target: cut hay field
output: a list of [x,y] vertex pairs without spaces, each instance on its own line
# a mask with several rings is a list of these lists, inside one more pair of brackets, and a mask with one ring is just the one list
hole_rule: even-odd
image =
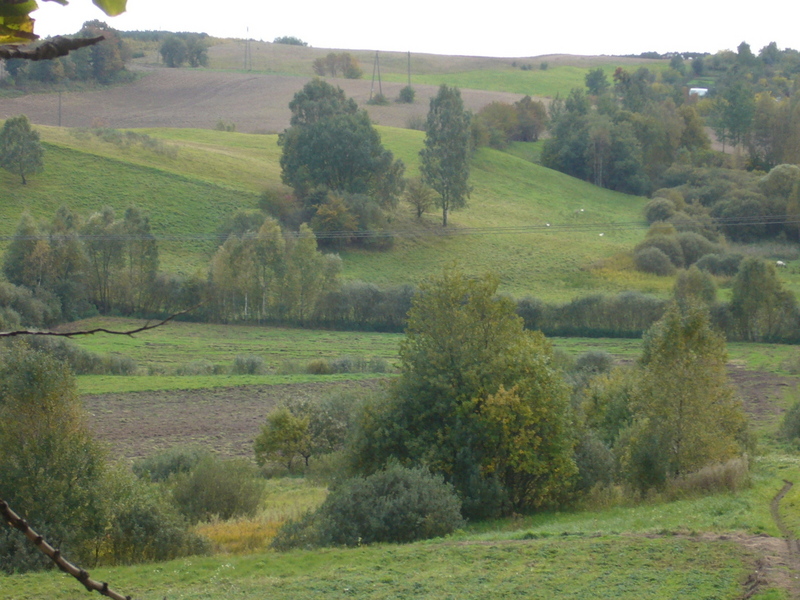
[[[501,278],[501,290],[518,296],[533,295],[544,300],[566,300],[590,293],[634,289],[665,295],[671,287],[670,279],[638,274],[623,259],[622,268],[604,268],[604,262],[631,249],[644,235],[642,211],[645,199],[601,189],[506,153],[485,148],[478,151],[473,161],[472,182],[474,188],[468,209],[452,213],[450,231],[461,232],[474,227],[532,227],[526,232],[442,236],[438,216],[432,212],[419,224],[407,206],[401,206],[392,223],[399,236],[393,250],[386,252],[342,251],[345,279],[361,279],[381,285],[412,283],[453,264],[470,273],[496,272]],[[174,158],[139,148],[126,149],[90,136],[76,136],[62,128],[41,128],[46,147],[45,171],[23,186],[9,172],[0,172],[3,200],[0,204],[0,235],[12,235],[23,209],[41,218],[50,216],[62,203],[85,215],[108,204],[121,212],[133,203],[149,212],[154,233],[166,240],[161,243],[163,269],[186,274],[204,273],[213,250],[219,245],[214,235],[227,216],[239,208],[256,208],[259,191],[280,182],[278,137],[186,129],[148,129],[140,130],[179,150]],[[379,127],[385,145],[407,164],[407,176],[418,174],[418,154],[425,136],[419,131]]]

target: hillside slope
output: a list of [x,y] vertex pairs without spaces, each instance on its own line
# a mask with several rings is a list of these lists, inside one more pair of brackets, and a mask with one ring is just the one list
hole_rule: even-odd
[[[495,150],[481,149],[474,158],[472,180],[474,188],[468,209],[452,213],[450,231],[464,232],[467,228],[533,227],[530,231],[441,236],[440,217],[433,212],[417,223],[407,205],[401,205],[392,222],[399,235],[394,250],[383,252],[343,251],[344,277],[362,279],[384,285],[415,282],[454,263],[470,272],[496,272],[502,279],[502,290],[517,295],[531,294],[546,300],[565,300],[579,295],[632,288],[660,292],[665,284],[657,278],[637,276],[633,284],[618,272],[587,268],[594,263],[630,249],[644,234],[644,228],[615,226],[610,224],[640,222],[644,199],[608,191]],[[11,235],[24,208],[38,217],[49,217],[62,203],[84,214],[108,204],[121,212],[133,203],[150,212],[154,234],[169,238],[161,243],[163,266],[168,270],[185,273],[205,270],[209,257],[218,243],[213,237],[219,226],[237,208],[256,208],[259,191],[280,181],[278,136],[179,129],[143,130],[179,151],[173,159],[138,147],[125,148],[91,137],[78,137],[60,128],[43,128],[43,138],[47,143],[46,170],[23,187],[9,172],[0,173],[4,201],[0,205],[0,235]],[[418,153],[424,138],[422,132],[380,127],[384,144],[406,163],[408,177],[418,174]]]

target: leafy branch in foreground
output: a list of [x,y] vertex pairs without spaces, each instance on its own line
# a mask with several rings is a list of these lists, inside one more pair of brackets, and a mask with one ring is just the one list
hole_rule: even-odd
[[88,591],[96,591],[115,600],[131,600],[131,596],[124,596],[110,589],[106,582],[99,582],[90,578],[89,573],[71,563],[62,557],[60,551],[49,544],[20,517],[11,509],[5,501],[0,500],[0,513],[9,525],[19,530],[43,553],[49,557],[60,570],[73,576],[85,586]]
[[[39,8],[34,0],[0,0],[0,58],[5,59],[14,58],[32,60],[45,60],[67,55],[70,51],[98,43],[105,38],[101,36],[92,39],[68,38],[59,36],[39,46],[18,48],[19,44],[28,44],[40,38],[34,32],[34,20],[29,14]],[[126,0],[93,0],[93,3],[109,16],[117,16],[126,10]],[[68,4],[66,0],[45,0],[56,2],[63,5]]]

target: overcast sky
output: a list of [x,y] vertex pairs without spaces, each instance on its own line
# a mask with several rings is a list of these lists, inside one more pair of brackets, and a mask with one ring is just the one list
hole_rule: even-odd
[[724,49],[735,49],[741,41],[748,41],[754,53],[773,40],[782,48],[800,48],[800,3],[792,0],[781,6],[725,3],[715,0],[648,2],[640,0],[559,0],[500,2],[455,2],[451,0],[397,0],[382,2],[363,0],[285,0],[278,2],[259,0],[214,1],[198,0],[128,0],[128,12],[115,18],[107,17],[88,0],[72,0],[67,8],[52,2],[40,2],[41,8],[34,13],[37,33],[43,36],[75,33],[85,20],[100,19],[121,30],[157,30],[205,32],[216,37],[247,37],[267,41],[284,35],[298,36],[313,47],[416,52],[455,55],[522,57],[550,54],[635,54],[646,51],[685,51],[714,52]]

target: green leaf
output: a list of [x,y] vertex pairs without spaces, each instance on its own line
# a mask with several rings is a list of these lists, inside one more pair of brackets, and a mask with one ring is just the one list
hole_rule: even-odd
[[37,3],[33,0],[28,0],[28,1],[16,3],[16,2],[9,3],[9,2],[0,1],[0,17],[17,17],[26,16],[31,12],[38,8]]
[[93,0],[93,3],[110,16],[115,16],[125,12],[127,0]]

